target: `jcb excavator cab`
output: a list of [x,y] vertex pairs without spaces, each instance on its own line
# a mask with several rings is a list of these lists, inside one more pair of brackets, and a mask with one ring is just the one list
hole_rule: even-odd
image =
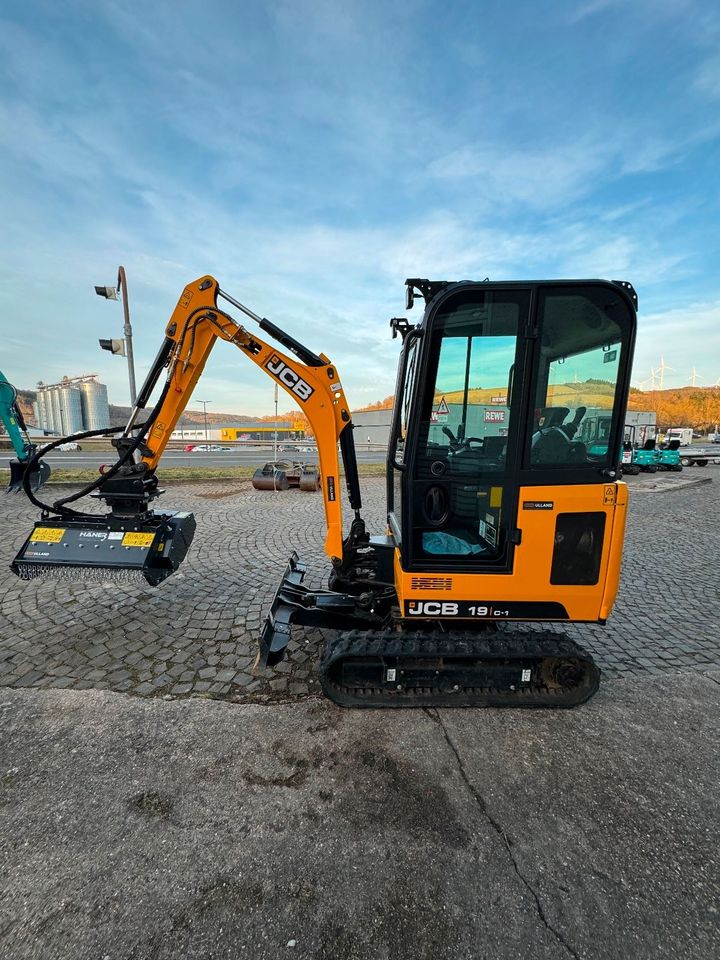
[[[418,573],[437,572],[452,578],[453,601],[502,600],[507,619],[555,619],[547,614],[570,607],[583,614],[572,619],[602,619],[602,589],[580,599],[552,588],[551,571],[569,538],[558,536],[558,525],[591,533],[598,578],[604,580],[616,496],[615,488],[635,326],[633,295],[625,285],[602,282],[544,284],[457,283],[426,289],[430,299],[421,325],[405,333],[388,465],[388,521],[399,550],[404,611],[419,616]],[[611,425],[605,447],[589,449],[576,436],[589,406],[606,409]]]

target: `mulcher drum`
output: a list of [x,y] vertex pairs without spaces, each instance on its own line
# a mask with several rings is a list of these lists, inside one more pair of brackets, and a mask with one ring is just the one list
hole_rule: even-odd
[[326,644],[320,666],[322,688],[326,696],[342,706],[369,707],[465,706],[570,707],[586,702],[599,688],[600,671],[588,653],[568,638],[551,632],[522,633],[498,632],[485,636],[469,633],[450,634],[349,631],[340,634]]

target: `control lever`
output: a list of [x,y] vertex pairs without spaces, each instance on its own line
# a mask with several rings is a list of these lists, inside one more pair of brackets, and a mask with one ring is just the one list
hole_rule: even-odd
[[458,436],[456,437],[452,432],[449,427],[445,426],[442,427],[442,431],[449,439],[450,443],[449,445],[452,452],[458,451],[462,446],[462,441],[461,432],[463,428],[461,424],[458,429]]
[[571,441],[574,437],[581,421],[587,411],[586,406],[579,406],[576,411],[572,421],[570,423],[562,425],[562,429]]

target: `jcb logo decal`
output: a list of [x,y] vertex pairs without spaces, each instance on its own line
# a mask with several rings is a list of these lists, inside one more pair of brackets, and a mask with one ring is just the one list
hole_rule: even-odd
[[422,601],[411,601],[406,604],[407,615],[424,616],[456,616],[458,613],[458,604],[454,602]]
[[268,370],[286,387],[290,389],[301,401],[305,402],[310,398],[314,391],[308,383],[302,379],[291,369],[276,355],[272,355],[265,365]]

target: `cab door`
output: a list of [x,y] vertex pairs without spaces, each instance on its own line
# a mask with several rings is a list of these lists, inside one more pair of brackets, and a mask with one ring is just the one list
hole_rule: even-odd
[[402,512],[404,481],[408,451],[408,433],[410,425],[410,413],[418,378],[417,374],[420,360],[422,331],[413,328],[405,337],[399,363],[390,441],[389,445],[386,477],[387,487],[388,524],[396,544],[400,545],[402,541]]
[[420,370],[412,404],[412,428],[408,431],[399,485],[402,491],[402,555],[404,569],[445,569],[500,573],[512,570],[517,504],[519,458],[521,453],[526,395],[529,321],[531,300],[530,288],[488,286],[484,284],[456,284],[430,308],[424,324]]

